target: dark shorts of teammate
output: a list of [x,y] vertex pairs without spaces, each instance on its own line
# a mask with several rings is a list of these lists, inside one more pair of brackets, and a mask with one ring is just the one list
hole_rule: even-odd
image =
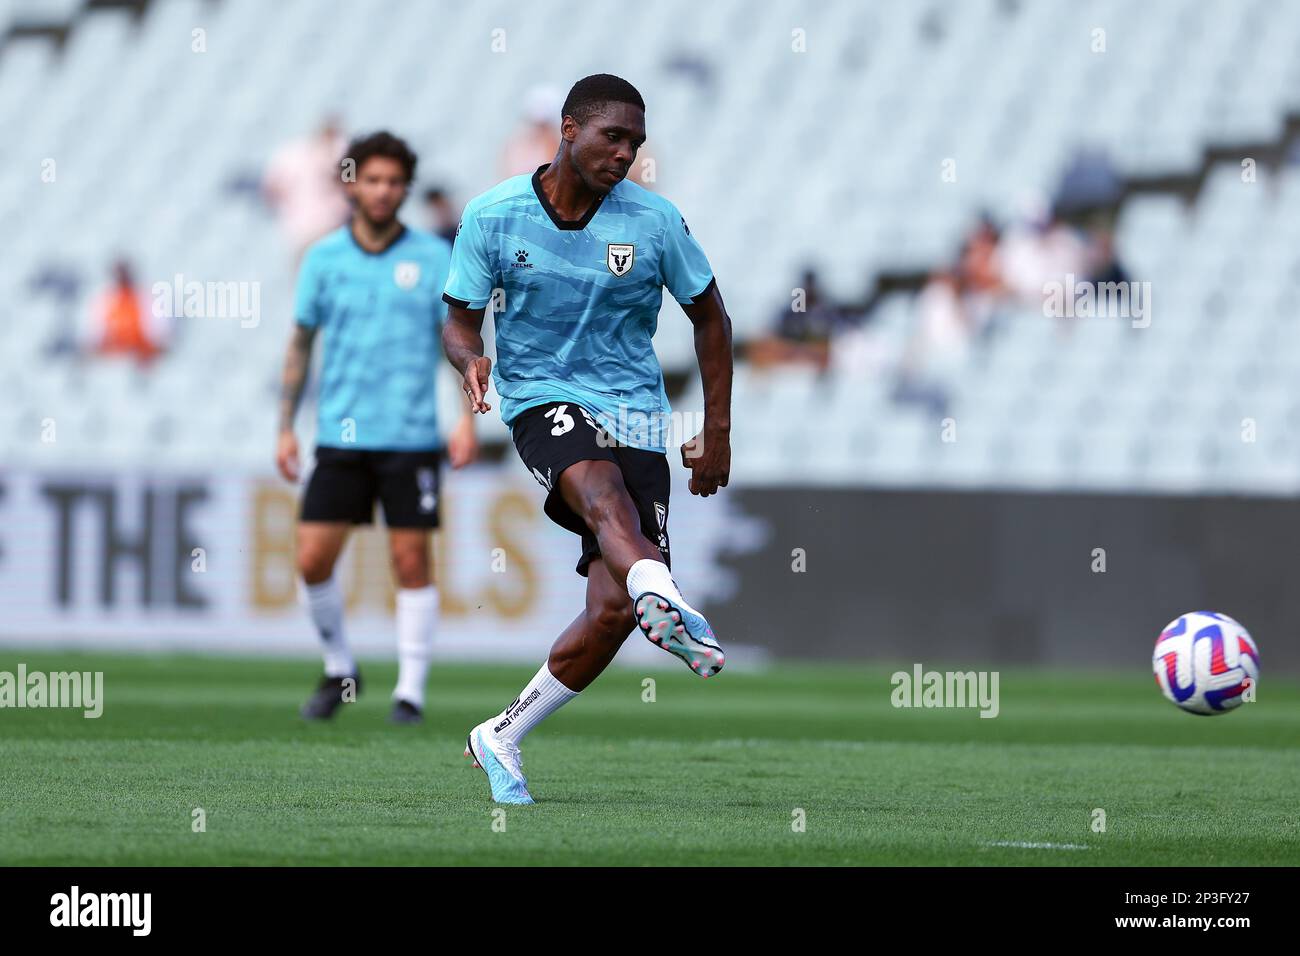
[[606,431],[595,424],[589,412],[572,402],[557,401],[526,409],[512,424],[513,439],[523,463],[549,492],[543,509],[551,520],[581,537],[582,552],[576,568],[578,574],[586,576],[591,562],[600,556],[598,541],[586,524],[564,501],[558,487],[559,477],[565,469],[578,462],[588,460],[610,461],[619,467],[627,490],[638,511],[642,534],[658,548],[666,564],[671,565],[667,523],[671,477],[666,455],[662,453],[616,445]]
[[438,502],[442,453],[438,451],[391,451],[341,448],[318,446],[315,453],[316,463],[303,496],[300,517],[302,522],[345,522],[361,525],[373,523],[376,499],[382,502],[386,525],[390,528],[437,528],[439,524]]

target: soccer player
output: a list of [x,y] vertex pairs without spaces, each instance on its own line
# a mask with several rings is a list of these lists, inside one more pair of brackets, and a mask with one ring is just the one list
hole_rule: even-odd
[[[279,472],[291,483],[299,478],[299,451],[292,424],[308,373],[313,342],[319,330],[323,336],[316,462],[303,496],[297,534],[297,567],[302,578],[301,597],[321,639],[325,677],[300,712],[307,719],[327,719],[360,690],[360,676],[345,636],[343,595],[332,571],[352,525],[370,524],[377,498],[383,505],[397,590],[396,613],[399,671],[390,719],[407,725],[421,721],[438,605],[438,592],[432,581],[429,535],[438,525],[439,469],[443,450],[437,422],[434,371],[440,359],[440,327],[447,309],[440,299],[451,257],[446,240],[408,228],[396,217],[414,177],[417,157],[400,138],[382,131],[351,142],[343,164],[345,189],[353,210],[351,221],[309,247],[299,274],[294,309],[295,324],[284,365],[277,457]],[[472,461],[478,451],[468,407],[446,444],[450,463],[458,468]]]
[[[444,297],[450,307],[443,333],[444,352],[460,372],[474,412],[486,413],[489,372],[501,397],[501,412],[524,464],[548,492],[544,509],[551,519],[582,538],[578,573],[587,577],[585,608],[556,640],[544,665],[505,711],[471,729],[467,750],[488,775],[493,798],[502,803],[531,803],[517,745],[533,727],[588,686],[606,668],[633,627],[706,678],[722,669],[724,655],[705,617],[688,603],[671,576],[667,527],[670,475],[666,454],[668,405],[652,341],[665,286],[692,321],[705,398],[705,426],[680,449],[694,495],[708,496],[727,483],[730,465],[731,324],[707,260],[674,204],[626,179],[645,134],[644,102],[635,88],[620,78],[601,73],[576,82],[562,107],[562,139],[554,161],[531,174],[512,177],[468,203],[461,220]],[[485,357],[480,326],[496,289],[504,303],[495,318],[497,366]]]

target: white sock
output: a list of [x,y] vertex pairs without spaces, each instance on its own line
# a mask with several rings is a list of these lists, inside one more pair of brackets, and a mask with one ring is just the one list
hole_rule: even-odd
[[565,686],[550,673],[548,664],[544,663],[520,694],[508,707],[490,721],[493,733],[516,744],[535,726],[578,694]]
[[698,614],[697,610],[687,603],[678,588],[667,565],[661,561],[650,559],[640,559],[630,567],[627,577],[627,591],[633,600],[646,591],[654,592],[678,604],[688,611]]
[[325,581],[317,584],[300,583],[300,598],[319,634],[323,650],[325,674],[330,677],[352,676],[356,671],[356,666],[344,634],[344,598],[336,580],[332,576]]
[[421,588],[399,588],[396,597],[396,618],[399,672],[398,681],[393,695],[394,699],[403,699],[423,709],[426,679],[431,660],[435,627],[439,604],[438,590],[434,585]]

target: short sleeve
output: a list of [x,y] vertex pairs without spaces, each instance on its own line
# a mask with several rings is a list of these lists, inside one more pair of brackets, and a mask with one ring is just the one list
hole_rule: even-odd
[[663,283],[678,302],[684,304],[692,302],[712,285],[713,273],[703,249],[691,233],[684,219],[676,209],[672,208],[669,213],[670,219],[666,229],[660,268]]
[[310,328],[318,327],[322,317],[320,288],[322,275],[319,257],[310,249],[304,257],[299,272],[295,291],[294,308],[294,319],[296,324]]
[[493,286],[493,272],[477,211],[467,207],[463,214],[452,246],[451,263],[443,297],[446,303],[464,308],[476,309],[485,307],[491,297]]

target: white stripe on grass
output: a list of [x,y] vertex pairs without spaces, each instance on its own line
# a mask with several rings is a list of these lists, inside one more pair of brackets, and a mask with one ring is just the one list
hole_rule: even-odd
[[1075,844],[1041,843],[1013,841],[999,841],[988,844],[989,846],[1031,849],[1049,849],[1082,850],[1088,849],[1088,846]]

